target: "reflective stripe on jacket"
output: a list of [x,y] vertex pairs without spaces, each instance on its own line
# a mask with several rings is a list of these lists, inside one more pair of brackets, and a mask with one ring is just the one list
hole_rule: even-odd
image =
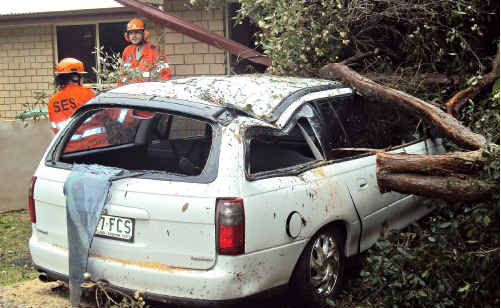
[[72,135],[66,146],[64,150],[65,153],[78,151],[82,151],[97,148],[104,147],[110,145],[108,138],[107,132],[102,117],[107,117],[103,111],[99,111],[99,112],[91,116],[82,123]]
[[130,67],[132,69],[137,69],[142,72],[147,73],[141,78],[133,80],[128,80],[128,82],[141,82],[149,79],[151,75],[150,72],[156,70],[160,75],[160,80],[169,80],[171,76],[171,71],[169,67],[167,62],[156,63],[158,60],[160,55],[160,51],[158,47],[150,43],[146,42],[142,47],[141,56],[138,58],[136,58],[136,52],[137,46],[132,44],[125,48],[122,54],[122,65]]

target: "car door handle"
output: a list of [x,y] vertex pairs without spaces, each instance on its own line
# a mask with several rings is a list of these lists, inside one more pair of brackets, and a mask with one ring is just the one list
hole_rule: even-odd
[[368,185],[367,180],[364,178],[361,178],[357,179],[358,184],[360,188],[366,188]]

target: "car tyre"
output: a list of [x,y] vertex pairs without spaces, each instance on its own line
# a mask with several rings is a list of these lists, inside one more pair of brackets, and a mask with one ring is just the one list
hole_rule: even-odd
[[294,270],[290,283],[291,298],[294,300],[290,303],[294,307],[323,307],[329,304],[327,302],[338,295],[342,288],[346,264],[346,259],[342,249],[344,240],[342,236],[343,232],[337,228],[328,228],[318,232],[310,241],[305,248]]

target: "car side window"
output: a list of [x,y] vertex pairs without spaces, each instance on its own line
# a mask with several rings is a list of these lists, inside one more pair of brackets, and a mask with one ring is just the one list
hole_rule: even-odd
[[351,96],[319,100],[314,104],[321,115],[326,136],[327,151],[330,159],[339,159],[367,153],[372,149],[385,150],[398,147],[411,142],[421,139],[423,135],[423,129],[421,120],[407,112],[390,104],[370,102],[359,96]]
[[268,172],[281,170],[286,173],[288,168],[297,167],[302,167],[306,164],[324,159],[317,132],[314,127],[315,121],[311,119],[314,116],[310,107],[309,113],[304,111],[298,112],[296,116],[284,130],[264,129],[259,129],[255,131],[250,130],[247,140],[247,149],[246,153],[247,163],[247,170],[249,174],[255,174],[263,172]]

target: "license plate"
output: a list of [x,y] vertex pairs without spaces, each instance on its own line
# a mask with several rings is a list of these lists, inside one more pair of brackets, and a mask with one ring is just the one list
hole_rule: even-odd
[[97,226],[95,234],[96,236],[106,238],[124,241],[133,242],[134,238],[134,228],[135,220],[132,218],[119,217],[117,216],[101,215],[100,219]]

